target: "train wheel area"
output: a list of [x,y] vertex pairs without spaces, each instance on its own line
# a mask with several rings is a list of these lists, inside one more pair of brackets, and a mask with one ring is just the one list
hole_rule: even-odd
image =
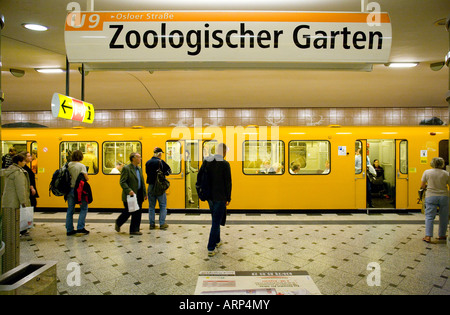
[[[203,270],[260,270],[303,270],[309,273],[322,294],[401,294],[405,295],[428,294],[450,294],[448,279],[448,247],[444,240],[431,244],[421,241],[425,232],[424,215],[418,212],[407,216],[394,213],[384,213],[372,216],[361,213],[344,215],[330,213],[312,216],[305,214],[292,214],[288,215],[235,213],[228,215],[226,226],[222,227],[222,245],[215,257],[208,257],[206,248],[211,220],[209,214],[168,213],[166,222],[170,225],[167,230],[149,230],[148,218],[144,213],[141,228],[142,236],[128,235],[126,223],[120,233],[114,231],[114,223],[118,213],[88,213],[86,228],[91,234],[80,236],[66,236],[64,213],[47,213],[36,212],[35,217],[35,227],[29,231],[29,235],[21,237],[21,260],[58,260],[58,293],[62,295],[85,294],[134,294],[179,295],[194,294],[199,272]],[[369,285],[370,276],[369,264],[379,264],[382,281],[377,285]],[[81,271],[80,287],[67,282],[73,270],[67,267],[75,262]]]

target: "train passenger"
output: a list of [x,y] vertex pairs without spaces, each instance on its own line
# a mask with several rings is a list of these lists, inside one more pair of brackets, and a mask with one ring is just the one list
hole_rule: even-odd
[[85,180],[88,181],[89,179],[87,170],[85,165],[80,162],[83,160],[83,153],[79,150],[74,150],[70,158],[71,162],[69,162],[68,167],[69,172],[71,176],[71,189],[67,196],[68,207],[67,211],[66,220],[66,224],[67,236],[73,235],[78,233],[83,234],[90,234],[85,228],[85,220],[87,215],[88,209],[88,204],[86,200],[82,200],[80,207],[80,212],[77,225],[77,230],[74,230],[73,223],[73,216],[75,209],[75,184],[78,177],[80,173],[84,175]]
[[258,172],[260,174],[269,174],[269,172],[273,171],[270,165],[270,161],[268,160],[266,160],[261,164],[260,169]]
[[185,160],[186,184],[186,188],[188,195],[188,200],[190,204],[194,204],[195,203],[192,197],[191,178],[191,173],[199,172],[198,171],[198,170],[192,167],[191,162],[190,152],[187,150],[185,152]]
[[372,184],[375,186],[381,186],[381,187],[384,191],[384,196],[387,200],[388,199],[390,198],[388,194],[389,189],[388,184],[385,180],[384,170],[380,163],[378,159],[374,159],[373,164],[373,166],[377,174],[376,177],[376,181]]
[[293,174],[299,174],[300,172],[300,165],[295,163],[293,164],[291,164],[291,166],[290,173]]
[[[29,168],[27,164],[23,165],[23,169],[27,171],[29,179],[30,187],[30,195],[29,193],[30,204],[33,208],[37,206],[37,199],[35,199],[39,197],[36,187],[35,173]],[[32,162],[32,157],[29,152],[25,151],[19,153],[23,155],[26,157],[26,163],[28,163]],[[23,233],[27,231],[25,230],[20,232]]]
[[226,213],[226,206],[231,202],[231,191],[232,185],[230,163],[224,159],[227,152],[227,147],[224,143],[220,143],[217,148],[217,154],[211,156],[203,163],[199,173],[207,170],[208,178],[210,189],[210,197],[208,201],[212,217],[212,223],[207,248],[209,257],[216,255],[216,248],[220,247],[222,244],[220,236],[220,225],[225,225]]
[[356,147],[355,148],[355,174],[360,174],[362,169],[361,150],[362,149],[358,146]]
[[370,163],[369,157],[367,155],[367,162],[366,160],[367,165],[366,184],[366,201],[369,208],[373,208],[372,198],[371,194],[372,192],[372,188],[371,177],[374,178],[376,178],[376,174],[377,174],[374,168]]
[[282,174],[283,172],[283,168],[281,164],[282,163],[274,163],[271,167],[269,173],[270,174]]
[[9,150],[9,152],[2,157],[2,168],[7,168],[11,165],[13,164],[12,158],[16,155],[16,150],[14,147],[10,147]]
[[447,237],[446,233],[449,217],[449,205],[448,188],[450,185],[449,173],[443,169],[445,167],[445,163],[444,159],[440,157],[432,158],[431,164],[432,169],[427,170],[423,173],[421,187],[423,189],[427,188],[425,202],[425,219],[426,231],[423,241],[430,243],[433,236],[433,231],[434,219],[437,213],[437,209],[439,206],[439,223],[438,240],[445,240]]
[[116,165],[115,166],[110,172],[110,174],[120,174],[124,166],[124,164],[120,161],[116,161]]
[[94,153],[94,149],[91,145],[87,146],[87,151],[84,155],[83,164],[87,166],[88,171],[91,170],[91,173],[96,174],[98,171],[97,158],[95,154]]
[[32,150],[32,154],[31,169],[35,175],[36,174],[38,173],[38,165],[37,154],[37,150]]
[[[35,199],[39,197],[37,191],[36,186],[35,173],[29,168],[27,164],[22,168],[26,170],[29,176],[30,186],[30,200],[31,206],[35,207],[37,204],[37,200]],[[19,153],[23,155],[26,157],[26,163],[30,163],[32,161],[32,157],[28,151],[23,151]]]
[[155,211],[156,201],[158,200],[160,211],[159,219],[160,229],[168,229],[168,224],[165,223],[167,212],[167,201],[166,192],[159,196],[152,195],[153,186],[154,186],[156,179],[157,170],[161,169],[164,175],[168,176],[171,172],[171,168],[165,161],[161,159],[163,151],[161,148],[157,147],[154,150],[154,155],[151,159],[146,162],[146,169],[148,189],[149,211],[149,215],[150,229],[155,229]]
[[322,173],[322,174],[326,174],[330,173],[330,164],[328,160],[326,160],[325,165],[325,169]]
[[[147,199],[147,196],[142,169],[138,166],[141,164],[141,157],[139,153],[134,152],[130,154],[130,161],[131,163],[123,167],[120,177],[120,185],[122,188],[122,200],[125,208],[115,222],[115,230],[120,233],[120,228],[128,219],[131,214],[130,235],[143,235],[140,231],[140,227],[142,212],[142,202]],[[133,212],[129,212],[127,199],[127,195],[133,196],[136,195],[139,208],[139,210]]]

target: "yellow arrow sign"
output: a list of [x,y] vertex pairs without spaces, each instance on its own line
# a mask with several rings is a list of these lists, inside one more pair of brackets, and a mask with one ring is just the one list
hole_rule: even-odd
[[86,123],[92,123],[94,120],[94,113],[95,115],[94,107],[92,104],[78,100],[74,98],[57,93],[54,93],[51,104],[52,113],[53,117],[57,117],[71,120],[80,121]]

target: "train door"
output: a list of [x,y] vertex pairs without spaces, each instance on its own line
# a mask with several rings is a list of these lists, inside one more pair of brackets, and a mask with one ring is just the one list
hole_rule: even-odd
[[199,200],[195,186],[197,180],[197,176],[199,168],[199,162],[200,158],[199,153],[199,140],[185,140],[184,145],[184,162],[185,184],[185,209],[199,209]]
[[406,209],[408,206],[409,195],[408,186],[408,144],[407,140],[396,140],[396,150],[397,154],[396,163],[396,200],[396,208],[401,209]]
[[376,177],[366,184],[371,186],[367,190],[370,196],[367,196],[367,202],[375,208],[395,208],[396,192],[396,141],[392,139],[369,139],[367,142],[367,148],[366,152],[368,161],[374,168],[376,172]]
[[366,208],[366,188],[367,190],[366,183],[366,150],[363,149],[367,147],[366,146],[367,140],[360,139],[355,141],[355,198],[355,205],[356,209],[361,209]]
[[172,192],[179,192],[184,191],[185,182],[184,181],[184,177],[183,156],[182,152],[184,152],[184,142],[176,140],[167,140],[165,147],[165,162],[170,166],[172,173],[167,178],[170,182],[170,188],[166,191],[168,199],[168,204],[170,208],[179,209],[184,208],[185,205],[184,198],[181,194],[176,194]]

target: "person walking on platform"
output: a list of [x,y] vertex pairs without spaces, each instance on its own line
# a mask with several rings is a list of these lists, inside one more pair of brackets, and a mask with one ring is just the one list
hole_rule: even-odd
[[443,169],[445,166],[445,162],[443,158],[437,157],[438,158],[433,158],[430,164],[433,168],[425,171],[423,174],[421,188],[426,189],[425,206],[425,220],[426,232],[423,241],[430,243],[433,235],[433,231],[434,219],[437,213],[437,209],[439,206],[439,223],[438,240],[444,240],[448,237],[446,235],[449,218],[449,205],[448,188],[450,185],[449,173]]
[[155,183],[158,169],[162,169],[161,170],[165,176],[169,175],[171,172],[171,168],[165,161],[161,159],[163,151],[161,148],[157,147],[154,150],[154,155],[151,159],[146,162],[146,169],[148,189],[149,209],[149,213],[150,229],[155,229],[155,211],[156,201],[157,199],[159,204],[160,210],[159,221],[160,225],[160,229],[164,230],[168,228],[168,224],[164,222],[167,214],[167,201],[166,192],[159,196],[156,196],[152,194],[153,187]]
[[[124,209],[121,214],[117,219],[115,225],[115,230],[120,233],[120,228],[128,219],[131,214],[130,235],[143,235],[140,231],[140,227],[142,212],[142,202],[147,199],[145,184],[142,170],[139,166],[141,162],[141,155],[134,152],[130,154],[130,161],[131,163],[123,167],[120,177],[120,184],[123,190],[122,193],[122,200],[124,205]],[[128,195],[132,196],[136,195],[139,209],[133,212],[129,211],[127,199]]]
[[220,235],[220,225],[224,225],[226,214],[226,206],[230,204],[231,198],[232,183],[231,174],[231,170],[229,162],[224,159],[227,152],[227,147],[224,143],[220,143],[217,148],[217,154],[208,157],[203,163],[198,174],[198,178],[203,178],[203,174],[206,170],[209,186],[209,196],[207,200],[211,211],[212,221],[208,244],[207,243],[208,255],[210,257],[215,255],[217,251],[216,249],[222,245]]
[[75,185],[79,175],[83,174],[85,180],[88,181],[89,179],[87,169],[85,165],[81,163],[84,157],[83,153],[79,150],[74,150],[71,156],[71,161],[68,165],[68,169],[71,176],[71,189],[67,196],[68,207],[67,211],[66,220],[66,224],[67,236],[78,234],[84,234],[86,235],[90,233],[85,228],[85,220],[87,215],[88,209],[88,204],[86,200],[83,200],[80,205],[80,212],[77,225],[77,230],[74,230],[73,223],[73,217],[75,210]]

